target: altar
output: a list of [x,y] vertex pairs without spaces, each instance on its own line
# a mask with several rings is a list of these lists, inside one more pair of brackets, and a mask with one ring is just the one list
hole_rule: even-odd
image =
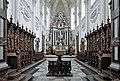
[[49,59],[48,64],[48,74],[47,72],[46,76],[73,76],[73,74],[71,72],[71,61],[69,60],[70,61],[65,61],[60,58],[64,55],[64,53],[67,51],[61,48],[59,48],[62,47],[62,45],[60,45],[60,46],[58,49],[55,50],[56,57],[57,55],[58,57],[56,61],[50,61]]
[[[69,36],[69,28],[67,22],[66,23],[65,18],[63,12],[59,12],[57,16],[58,16],[53,24],[54,27],[50,27],[52,28],[52,32],[53,32],[52,35],[52,40],[54,35],[55,35],[55,37],[52,43],[52,49],[54,46],[54,50],[57,57],[58,57],[56,61],[50,61],[49,59],[48,64],[48,73],[45,75],[50,76],[73,76],[71,73],[71,63],[70,59],[69,61],[66,61],[61,59],[64,54],[66,54],[66,50],[68,50],[69,43],[67,42],[69,41],[65,41],[69,39],[68,36],[69,38],[68,34]],[[53,28],[56,28],[57,30],[56,35],[55,32],[53,31],[53,30]]]

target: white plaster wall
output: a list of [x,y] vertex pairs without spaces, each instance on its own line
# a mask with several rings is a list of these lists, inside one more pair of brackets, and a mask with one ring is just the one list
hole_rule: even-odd
[[33,16],[32,11],[30,7],[28,7],[28,4],[24,2],[26,1],[22,0],[20,3],[20,12],[18,13],[19,17],[19,22],[21,25],[22,23],[25,29],[27,26],[28,30],[32,30],[32,24],[35,22],[32,22],[32,14]]
[[[42,51],[42,34],[45,34],[46,32],[46,31],[44,24],[44,20],[45,22],[44,18],[45,20],[44,15],[44,11],[43,7],[45,6],[43,2],[45,1],[41,0],[37,0],[36,4],[37,2],[37,7],[38,7],[35,11],[35,28],[34,29],[36,34],[36,38],[39,38],[40,40],[39,47],[39,51]],[[36,13],[36,11],[37,11],[37,12]]]
[[[84,38],[85,36],[85,32],[87,34],[88,31],[89,33],[91,29],[93,32],[93,28],[95,28],[96,29],[98,24],[98,26],[100,26],[103,20],[104,25],[106,22],[107,24],[107,19],[110,14],[109,13],[109,3],[108,5],[109,1],[110,0],[96,0],[91,7],[90,2],[90,0],[85,0],[86,9],[85,12],[86,13],[84,18],[81,20],[80,19],[79,27],[76,29],[79,30],[79,45],[81,42],[81,38]],[[85,44],[87,44],[87,42],[85,39]],[[79,9],[79,12],[81,12],[81,9]],[[79,46],[79,52],[80,50],[80,44]],[[87,46],[84,48],[87,49]]]
[[[86,17],[84,17],[81,22],[79,28],[80,32],[79,33],[79,44],[82,44],[81,43],[81,38],[84,38],[85,36],[86,31],[87,33],[86,21]],[[79,46],[79,52],[80,50],[80,45]],[[86,42],[86,41],[85,40],[85,42]]]
[[100,25],[102,21],[100,17],[100,12],[101,12],[100,8],[100,4],[98,3],[94,4],[93,3],[93,7],[92,5],[91,7],[87,15],[88,15],[88,30],[86,31],[90,32],[90,29],[91,31],[94,27],[96,30],[97,24]]
[[[36,33],[36,38],[37,36],[40,40],[40,46],[39,51],[43,50],[42,49],[42,33],[46,36],[46,20],[45,22],[46,18],[46,12],[45,8],[46,4],[45,5],[44,0],[7,0],[9,1],[7,17],[8,17],[8,20],[11,16],[11,14],[13,18],[13,22],[16,23],[17,21],[18,20],[21,26],[23,23],[24,28],[26,28],[27,26],[28,30],[34,31],[32,32]],[[81,20],[81,0],[77,0],[76,6],[77,4],[79,7],[79,20],[80,18],[79,26],[76,25],[75,31],[78,32],[79,32],[79,44],[81,40],[81,38],[84,38],[85,34],[86,33],[93,29],[94,28],[96,29],[97,24],[100,25],[103,19],[103,23],[106,23],[106,19],[108,18],[109,7],[108,4],[109,0],[96,0],[94,4],[91,7],[90,4],[90,0],[85,0],[85,4],[87,5],[86,8],[85,12],[86,14],[85,18]],[[53,16],[54,16],[54,15],[52,7],[50,9],[50,15]],[[36,11],[35,8],[35,3],[38,3],[38,8]],[[66,16],[70,16],[70,13],[68,12]],[[69,11],[71,12],[70,9],[72,7],[69,7],[68,10]],[[77,33],[76,33],[73,35],[77,35]],[[46,39],[46,37],[44,38]]]
[[[39,38],[40,40],[39,47],[40,45],[39,50],[40,51],[42,51],[42,33],[43,31],[45,35],[46,31],[44,24],[44,20],[42,19],[45,19],[43,15],[44,13],[43,6],[44,8],[44,0],[8,0],[9,2],[7,15],[8,21],[10,18],[12,14],[13,22],[14,23],[16,23],[18,21],[21,27],[23,25],[25,30],[25,28],[28,28],[28,32],[30,30],[34,33],[36,34],[36,38]],[[37,4],[37,10],[36,7],[36,2]],[[33,43],[35,44],[35,42]],[[35,47],[35,45],[33,46]]]
[[8,8],[7,12],[8,10],[7,15],[8,21],[12,15],[13,21],[13,23],[16,23],[17,21],[21,24],[20,25],[24,24],[23,25],[25,29],[26,27],[30,30],[32,30],[32,23],[33,25],[32,18],[32,14],[33,16],[32,11],[32,7],[31,9],[32,5],[31,0],[29,0],[27,3],[26,0],[7,0],[9,1]]

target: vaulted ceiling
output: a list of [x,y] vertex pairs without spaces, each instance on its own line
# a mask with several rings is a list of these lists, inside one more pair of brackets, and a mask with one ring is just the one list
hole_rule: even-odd
[[52,11],[51,10],[51,14],[55,15],[60,11],[62,11],[65,15],[69,16],[70,14],[70,9],[74,4],[76,0],[46,0],[47,5],[49,5],[49,7],[50,7]]

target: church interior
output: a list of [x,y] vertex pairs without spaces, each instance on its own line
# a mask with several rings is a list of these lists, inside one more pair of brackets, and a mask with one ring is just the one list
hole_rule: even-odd
[[119,13],[120,7],[119,0],[0,0],[0,81],[120,81],[120,31],[119,22],[120,24]]

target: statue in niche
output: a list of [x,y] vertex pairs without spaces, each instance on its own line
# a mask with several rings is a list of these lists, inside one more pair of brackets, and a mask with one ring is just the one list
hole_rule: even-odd
[[85,39],[83,38],[81,38],[81,42],[80,47],[81,54],[83,54],[84,56],[85,52],[85,46],[84,42],[85,44]]
[[36,38],[35,42],[36,42],[35,46],[36,52],[39,52],[39,45],[40,39],[38,38]]
[[61,30],[59,33],[58,39],[59,37],[58,44],[59,45],[58,48],[60,50],[62,50],[62,40],[63,36]]
[[63,36],[63,35],[61,31],[58,33],[60,33],[58,37],[59,37],[61,43]]

